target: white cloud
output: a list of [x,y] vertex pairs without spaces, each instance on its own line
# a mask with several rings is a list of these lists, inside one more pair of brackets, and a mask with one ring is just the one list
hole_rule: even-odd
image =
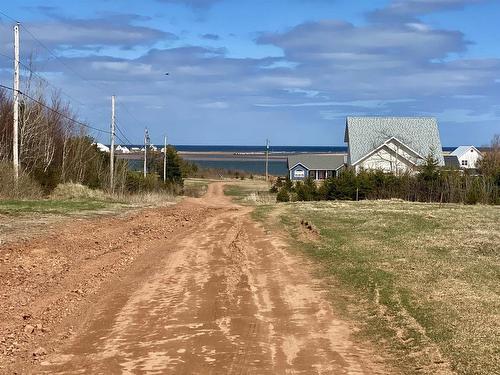
[[201,108],[212,109],[225,109],[229,108],[229,104],[227,102],[217,101],[218,102],[214,102],[204,103],[200,105]]

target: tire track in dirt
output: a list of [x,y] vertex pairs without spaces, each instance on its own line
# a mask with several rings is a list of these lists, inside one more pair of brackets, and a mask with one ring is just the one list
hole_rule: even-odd
[[79,372],[97,374],[131,373],[139,374],[388,374],[369,348],[359,346],[351,337],[352,327],[335,315],[319,282],[311,278],[307,264],[301,259],[288,253],[284,240],[274,234],[268,234],[249,217],[250,209],[233,204],[223,193],[223,184],[212,184],[205,198],[188,200],[179,205],[183,210],[209,212],[175,234],[155,243],[153,248],[119,280],[110,284],[95,300],[94,307],[88,310],[86,321],[72,340],[47,357],[36,373],[70,374]]

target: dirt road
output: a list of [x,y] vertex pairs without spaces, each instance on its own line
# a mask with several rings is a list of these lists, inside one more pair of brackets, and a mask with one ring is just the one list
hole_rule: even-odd
[[[372,352],[356,344],[351,337],[352,327],[335,315],[320,284],[310,276],[310,269],[300,257],[290,254],[281,237],[267,233],[249,217],[250,209],[233,204],[223,193],[223,184],[212,184],[204,198],[185,200],[174,209],[184,212],[186,222],[164,238],[155,242],[123,272],[103,283],[82,308],[83,312],[71,328],[74,332],[70,339],[54,345],[54,352],[46,353],[29,371],[50,374],[86,373],[97,374],[356,374],[388,373]],[[189,220],[188,216],[197,213],[197,220]]]

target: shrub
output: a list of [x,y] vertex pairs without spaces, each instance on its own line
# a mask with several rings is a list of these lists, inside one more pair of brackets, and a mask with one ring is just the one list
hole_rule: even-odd
[[306,178],[303,183],[298,183],[295,187],[295,191],[297,196],[297,200],[302,201],[312,201],[318,199],[318,192],[317,187],[315,181],[311,178]]
[[86,199],[101,200],[105,200],[109,197],[105,193],[99,190],[95,190],[81,184],[73,183],[66,183],[64,184],[59,184],[54,190],[51,195],[51,197],[59,199]]
[[286,188],[281,188],[278,193],[276,198],[277,202],[289,202],[290,200],[290,195]]
[[149,174],[144,177],[142,172],[131,171],[127,173],[126,182],[126,191],[133,193],[137,193],[156,191],[159,185],[157,175]]
[[38,198],[42,196],[43,192],[39,184],[32,178],[28,175],[22,172],[20,173],[17,185],[15,182],[13,168],[10,163],[0,162],[0,198],[7,199],[17,199],[24,198],[22,199]]

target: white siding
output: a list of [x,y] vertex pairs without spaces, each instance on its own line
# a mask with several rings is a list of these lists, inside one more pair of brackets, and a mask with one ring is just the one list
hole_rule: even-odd
[[459,158],[458,157],[461,168],[473,169],[477,167],[477,162],[481,159],[481,155],[473,148],[471,148],[464,154],[460,157]]
[[364,159],[356,165],[356,171],[363,169],[375,169],[390,173],[400,173],[411,172],[415,170],[415,164],[420,163],[422,159],[417,156],[405,147],[396,142],[389,142],[376,152]]
[[385,149],[381,149],[381,150],[365,159],[358,164],[359,168],[366,169],[374,169],[381,170],[385,172],[398,173],[404,173],[408,171],[412,171],[414,169],[414,165],[412,164],[406,159],[400,156],[397,157]]

